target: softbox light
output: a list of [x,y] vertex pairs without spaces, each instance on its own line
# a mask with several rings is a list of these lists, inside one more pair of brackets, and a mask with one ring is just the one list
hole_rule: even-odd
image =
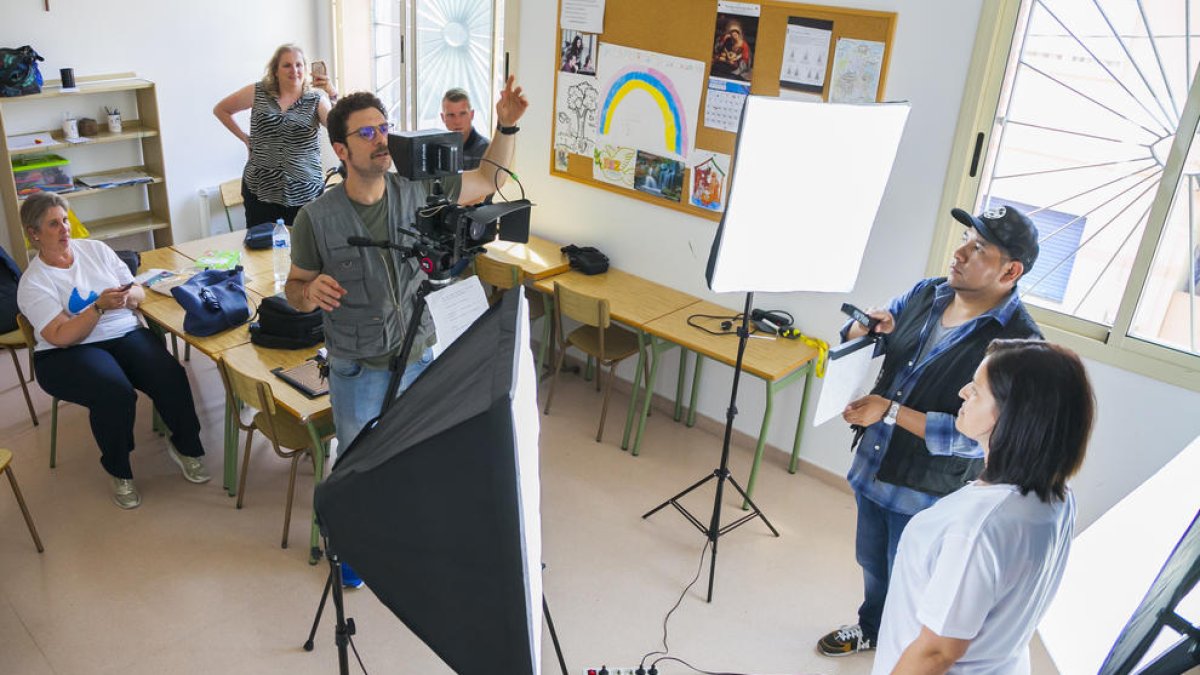
[[743,110],[727,207],[715,237],[706,273],[709,288],[717,292],[847,292],[853,289],[865,248],[893,164],[909,110],[907,103],[857,105],[808,102],[750,95]]
[[533,359],[529,345],[527,304],[519,287],[486,312],[427,369],[372,427],[367,428],[343,454],[330,475],[316,490],[315,507],[331,548],[363,578],[368,588],[417,636],[457,673],[540,674],[542,615],[540,509],[538,474],[538,416]]

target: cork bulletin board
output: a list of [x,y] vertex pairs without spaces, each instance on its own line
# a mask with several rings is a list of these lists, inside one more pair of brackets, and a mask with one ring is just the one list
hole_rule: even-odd
[[[768,0],[756,3],[709,0],[606,0],[602,33],[584,33],[562,27],[563,0],[559,0],[555,66],[555,105],[550,162],[550,174],[638,200],[716,221],[721,218],[736,139],[736,123],[744,93],[767,96],[793,95],[811,100],[883,100],[897,14],[892,13]],[[870,51],[872,77],[859,77],[849,56],[852,47]],[[614,138],[644,140],[619,144],[607,142]],[[791,74],[804,67],[797,83]],[[642,117],[632,117],[641,105]],[[740,40],[728,41],[736,31]]]

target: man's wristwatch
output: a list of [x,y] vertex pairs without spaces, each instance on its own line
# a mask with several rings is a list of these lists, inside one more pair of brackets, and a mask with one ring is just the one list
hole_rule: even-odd
[[520,126],[505,126],[498,123],[497,130],[500,134],[509,135],[516,134],[520,130]]
[[891,425],[896,425],[898,415],[901,405],[899,401],[892,401],[882,420],[884,424]]
[[99,306],[98,303],[93,303],[92,306],[96,311],[99,316],[103,316],[105,312],[105,309]]

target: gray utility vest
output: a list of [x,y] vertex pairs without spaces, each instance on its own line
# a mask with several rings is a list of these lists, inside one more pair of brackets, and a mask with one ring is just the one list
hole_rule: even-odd
[[[347,292],[336,309],[323,314],[326,345],[331,356],[347,359],[362,359],[387,355],[401,347],[413,307],[413,298],[425,276],[415,258],[401,259],[399,252],[378,248],[349,246],[346,241],[350,236],[371,237],[345,193],[344,186],[339,184],[305,207],[312,222],[317,248],[322,264],[322,272],[334,278]],[[389,172],[386,181],[389,240],[405,247],[415,243],[413,238],[398,232],[396,228],[414,229],[415,209],[424,206],[429,189],[425,183],[409,181]],[[431,317],[425,310],[409,358],[410,362],[419,358],[423,350],[437,340]],[[393,256],[397,273],[395,279],[389,278],[385,256]]]

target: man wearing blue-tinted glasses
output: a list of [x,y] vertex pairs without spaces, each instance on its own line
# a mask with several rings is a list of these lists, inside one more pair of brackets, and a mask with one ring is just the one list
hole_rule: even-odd
[[[325,340],[329,352],[331,401],[339,448],[347,448],[368,421],[379,413],[389,380],[388,361],[400,348],[414,296],[424,276],[415,259],[402,260],[380,249],[348,246],[347,237],[356,236],[405,244],[397,228],[413,229],[416,209],[425,203],[433,181],[410,181],[389,170],[392,164],[387,141],[390,128],[382,101],[368,92],[359,92],[342,97],[328,114],[327,125],[332,147],[346,169],[346,180],[304,207],[298,214],[292,234],[292,265],[285,291],[290,305],[304,311],[324,309]],[[447,199],[464,204],[476,203],[503,184],[507,174],[496,167],[511,165],[518,122],[529,104],[510,76],[495,108],[499,125],[480,168],[441,180]],[[402,392],[432,360],[431,345],[437,340],[428,313],[423,317],[401,383]]]

